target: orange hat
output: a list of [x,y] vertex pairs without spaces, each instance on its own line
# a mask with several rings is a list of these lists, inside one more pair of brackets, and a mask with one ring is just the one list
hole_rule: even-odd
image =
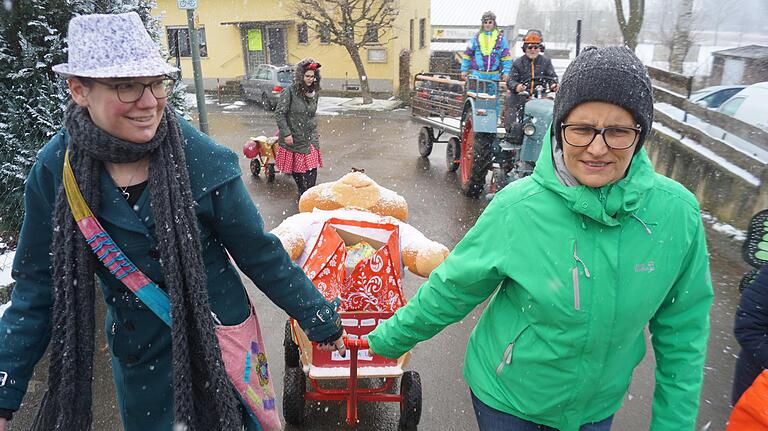
[[526,44],[541,44],[543,41],[542,33],[538,30],[529,30],[526,34],[523,39],[523,43]]

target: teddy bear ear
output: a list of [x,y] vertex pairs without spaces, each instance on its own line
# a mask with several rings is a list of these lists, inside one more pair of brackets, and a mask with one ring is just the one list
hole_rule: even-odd
[[382,187],[362,172],[356,170],[345,175],[336,181],[319,184],[307,190],[301,197],[299,201],[299,212],[310,212],[315,209],[326,210],[332,210],[344,208],[360,208],[382,216],[391,216],[403,221],[407,221],[407,204],[404,198],[392,190]]

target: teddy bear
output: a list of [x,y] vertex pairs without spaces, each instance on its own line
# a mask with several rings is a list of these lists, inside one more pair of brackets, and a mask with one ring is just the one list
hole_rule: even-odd
[[362,172],[352,172],[345,175],[337,181],[319,184],[307,190],[301,197],[299,204],[300,213],[287,218],[271,232],[277,236],[292,259],[302,267],[316,241],[323,226],[328,219],[335,218],[381,223],[389,223],[397,225],[400,233],[400,248],[403,264],[414,274],[425,277],[447,257],[449,250],[444,245],[429,239],[417,229],[406,222],[408,211],[407,204],[404,198],[395,192],[380,186]]

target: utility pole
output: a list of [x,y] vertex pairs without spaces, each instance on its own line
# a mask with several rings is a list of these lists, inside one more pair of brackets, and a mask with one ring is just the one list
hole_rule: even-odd
[[207,114],[205,106],[205,99],[201,68],[200,53],[197,30],[195,27],[194,16],[194,11],[197,7],[197,0],[177,0],[177,5],[179,9],[186,10],[189,36],[192,59],[193,73],[194,79],[200,130],[204,133],[208,135],[208,127]]

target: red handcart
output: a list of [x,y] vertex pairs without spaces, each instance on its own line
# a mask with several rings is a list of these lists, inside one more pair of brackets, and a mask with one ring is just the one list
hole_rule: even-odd
[[[395,310],[406,303],[401,288],[401,264],[399,250],[399,234],[397,225],[335,219],[326,222],[312,251],[302,268],[328,299],[338,297],[342,300],[339,312],[347,336],[345,343],[348,349],[344,357],[337,352],[320,351],[315,343],[311,342],[293,319],[287,321],[284,341],[286,366],[284,379],[283,412],[286,422],[296,425],[303,423],[306,400],[325,401],[346,401],[347,407],[346,421],[349,426],[358,424],[358,402],[396,402],[400,404],[400,429],[416,429],[420,419],[422,399],[421,382],[418,372],[404,370],[410,358],[410,351],[396,360],[369,354],[367,336],[376,326],[393,315]],[[364,240],[376,248],[375,254],[359,262],[348,276],[344,266],[347,247]],[[320,382],[346,381],[346,388],[330,388],[321,386]],[[400,383],[399,393],[391,393],[398,379]],[[370,379],[369,384],[361,388],[360,379]],[[308,378],[310,389],[305,385]]]

